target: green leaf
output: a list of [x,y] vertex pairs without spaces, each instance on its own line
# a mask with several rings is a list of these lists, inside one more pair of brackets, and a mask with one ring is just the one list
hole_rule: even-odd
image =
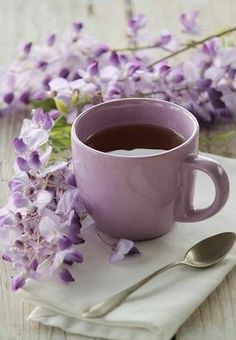
[[79,101],[79,96],[77,92],[75,92],[72,97],[71,100],[72,105],[75,107],[78,105]]
[[52,98],[46,98],[45,100],[39,101],[33,100],[31,103],[34,109],[38,108],[42,108],[44,112],[48,112],[53,109],[56,109],[56,105],[54,99]]
[[223,142],[234,136],[236,133],[236,131],[235,130],[231,130],[223,133],[219,133],[214,135],[210,137],[210,141],[213,142]]
[[56,107],[57,108],[59,112],[64,114],[68,113],[68,109],[66,105],[62,100],[58,98],[54,98],[55,103]]
[[64,115],[62,114],[56,121],[56,122],[53,128],[50,133],[50,136],[49,141],[51,145],[53,148],[52,154],[50,160],[50,162],[61,159],[69,159],[71,155],[70,149],[71,145],[71,125],[68,124]]

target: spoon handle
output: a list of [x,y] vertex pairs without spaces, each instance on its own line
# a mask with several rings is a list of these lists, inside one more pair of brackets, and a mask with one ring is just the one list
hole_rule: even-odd
[[126,289],[100,302],[94,305],[83,311],[82,315],[83,317],[92,318],[100,317],[107,314],[108,313],[114,309],[124,301],[128,296],[148,282],[153,278],[158,275],[166,271],[179,265],[185,264],[184,260],[183,261],[175,262],[167,265],[157,270],[148,276],[143,279],[132,285]]

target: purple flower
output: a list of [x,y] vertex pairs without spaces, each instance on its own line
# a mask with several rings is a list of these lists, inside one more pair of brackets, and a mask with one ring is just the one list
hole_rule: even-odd
[[33,270],[34,271],[36,271],[38,267],[38,260],[35,258],[34,258],[29,265],[29,268]]
[[14,292],[15,291],[20,288],[24,286],[25,282],[25,277],[21,274],[17,276],[12,279],[11,284],[11,288]]
[[42,84],[46,90],[49,90],[50,89],[49,84],[50,81],[52,80],[50,76],[49,75],[47,76],[43,79]]
[[167,31],[163,31],[160,37],[160,38],[157,39],[154,44],[155,44],[156,47],[162,47],[166,45],[171,41],[172,37],[171,33]]
[[4,102],[8,104],[11,104],[14,99],[14,93],[13,92],[9,92],[5,94],[3,98]]
[[27,160],[21,157],[17,157],[17,164],[19,168],[21,171],[25,171],[26,172],[30,170],[30,167],[27,161],[25,161]]
[[38,211],[41,211],[43,209],[51,202],[52,198],[52,194],[48,191],[44,189],[42,189],[37,193],[36,200],[34,202],[34,206],[37,207]]
[[60,224],[58,216],[50,213],[50,216],[46,215],[44,215],[42,216],[38,225],[39,230],[41,235],[46,239],[46,241],[50,243],[51,242],[55,240],[57,240],[60,235],[58,229],[58,225]]
[[20,208],[25,207],[27,206],[29,201],[27,197],[26,197],[20,192],[14,192],[12,196],[13,201],[13,205],[14,203],[15,207]]
[[106,53],[109,49],[107,45],[103,44],[99,44],[98,48],[97,46],[95,50],[95,55],[97,58],[101,56],[102,54]]
[[31,167],[37,169],[41,167],[41,163],[38,152],[36,151],[34,151],[30,154],[29,159],[29,163]]
[[212,81],[211,79],[207,79],[204,78],[200,79],[197,83],[197,85],[201,91],[205,91],[212,85]]
[[92,76],[96,76],[98,73],[98,62],[94,62],[90,64],[87,69],[88,74]]
[[81,22],[74,22],[72,25],[72,26],[76,33],[80,33],[80,31],[81,31],[83,27],[83,23]]
[[7,215],[3,215],[1,216],[0,214],[0,226],[5,225],[11,225],[13,224],[13,220],[11,215],[5,214]]
[[29,91],[25,91],[20,95],[19,99],[22,103],[27,104],[25,105],[29,104],[30,99],[30,95]]
[[132,37],[136,35],[139,30],[145,26],[147,21],[145,16],[143,14],[139,14],[130,19],[128,23],[128,28],[127,35]]
[[167,78],[166,77],[169,73],[171,70],[170,66],[169,66],[165,64],[161,66],[159,70],[160,74],[163,78]]
[[48,112],[49,117],[53,119],[54,120],[56,120],[58,118],[59,114],[58,110],[54,109]]
[[78,234],[80,232],[81,226],[80,218],[76,211],[74,209],[74,211],[71,221],[71,225],[70,223],[71,228],[75,230]]
[[212,57],[216,56],[220,46],[219,45],[219,39],[217,38],[212,38],[211,40],[204,43],[202,47],[202,52],[210,56],[211,57]]
[[42,70],[43,71],[45,71],[48,65],[48,62],[42,60],[38,62],[36,67]]
[[70,72],[68,68],[62,68],[59,73],[59,77],[63,78],[67,78],[69,76]]
[[12,193],[18,191],[22,191],[24,187],[24,184],[22,183],[23,182],[17,179],[13,179],[11,180],[10,180],[8,184],[9,188]]
[[75,176],[72,172],[70,175],[69,173],[69,176],[65,178],[65,182],[67,185],[77,187]]
[[120,239],[114,246],[110,259],[110,262],[113,263],[119,262],[121,260],[127,255],[138,254],[140,253],[137,248],[134,244],[134,242],[126,239]]
[[80,244],[85,242],[83,238],[82,238],[80,234],[81,224],[79,215],[74,211],[72,216],[70,221],[69,219],[68,222],[68,228],[67,235],[69,239],[74,243],[72,244]]
[[30,53],[32,46],[32,42],[28,42],[28,43],[23,44],[22,49],[25,55],[28,55]]
[[120,65],[119,55],[116,53],[118,52],[112,51],[109,59],[109,63],[114,66],[117,67],[121,66]]
[[64,213],[66,213],[73,210],[74,207],[77,200],[77,189],[75,188],[71,189],[69,189],[65,192],[64,193],[58,202],[57,208],[57,212]]
[[104,96],[105,101],[106,100],[117,99],[121,98],[122,94],[120,89],[116,86],[109,88],[107,92]]
[[47,98],[47,93],[43,90],[38,90],[40,91],[36,91],[33,95],[34,96],[32,96],[34,100],[41,101]]
[[141,68],[141,67],[140,63],[134,62],[132,64],[131,62],[128,66],[128,76],[132,76],[135,72]]
[[23,153],[27,151],[28,147],[24,142],[22,138],[20,138],[16,137],[15,139],[14,137],[13,143],[15,150],[19,153]]
[[12,262],[12,261],[8,254],[4,254],[3,252],[2,257],[2,259],[8,262]]
[[83,257],[82,254],[78,251],[75,250],[71,252],[66,254],[64,258],[64,263],[69,264],[73,264],[73,262],[80,263],[84,262],[83,261]]
[[67,236],[64,235],[58,239],[58,247],[60,250],[64,250],[68,248],[70,248],[73,243]]
[[60,91],[69,90],[69,84],[67,80],[61,77],[59,78],[60,77],[52,79],[49,83],[50,90],[53,91],[57,92]]
[[140,252],[136,246],[134,245],[127,254],[128,255],[133,255],[140,254]]
[[45,115],[42,127],[44,130],[50,130],[53,126],[53,119],[47,114],[45,114]]
[[[24,119],[23,122],[20,134],[20,138],[22,138],[27,145],[29,145],[32,150],[37,150],[40,146],[48,141],[49,137],[49,133],[40,126],[40,124],[36,124],[35,120]],[[34,110],[33,113],[34,115]]]
[[196,28],[197,24],[196,20],[199,14],[199,12],[197,11],[193,11],[189,13],[185,13],[181,14],[180,19],[180,21],[183,27],[183,31],[186,33],[196,33]]
[[48,36],[47,41],[47,45],[51,47],[52,46],[54,45],[56,38],[56,34],[52,34]]
[[34,122],[37,124],[39,124],[43,123],[44,119],[44,113],[42,109],[40,108],[38,109],[36,109],[33,111],[32,120]]
[[219,109],[225,108],[225,104],[222,100],[221,98],[222,96],[222,92],[219,91],[214,88],[210,87],[207,92],[210,100],[214,108]]
[[176,84],[180,83],[184,80],[184,76],[182,72],[182,70],[175,69],[171,71],[170,71],[168,75],[168,77],[167,75],[169,81]]
[[64,282],[73,282],[75,281],[69,270],[67,268],[63,268],[59,273],[59,275],[60,279]]

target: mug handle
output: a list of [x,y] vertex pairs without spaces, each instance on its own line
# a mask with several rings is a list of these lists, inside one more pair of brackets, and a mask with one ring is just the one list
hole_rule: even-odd
[[[229,195],[229,180],[227,175],[225,171],[219,163],[209,158],[202,156],[192,154],[187,157],[184,163],[184,167],[183,171],[184,177],[184,182],[181,195],[183,198],[180,203],[178,216],[176,217],[177,221],[182,222],[195,222],[203,220],[209,218],[215,214],[223,207],[227,200]],[[191,189],[193,179],[192,175],[194,170],[199,170],[204,172],[209,175],[213,182],[215,187],[215,198],[210,206],[202,209],[195,209],[193,206],[193,197],[194,193]]]

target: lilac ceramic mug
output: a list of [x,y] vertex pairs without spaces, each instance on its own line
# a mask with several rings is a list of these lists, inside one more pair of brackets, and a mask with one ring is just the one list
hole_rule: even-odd
[[[210,159],[198,155],[199,126],[197,121],[193,115],[185,109],[172,103],[154,99],[131,98],[111,101],[96,105],[82,113],[75,121],[72,128],[72,157],[75,174],[80,193],[88,212],[92,217],[101,231],[115,237],[136,240],[143,240],[156,237],[169,232],[175,221],[193,222],[205,219],[217,213],[226,202],[229,192],[229,183],[227,175],[221,165]],[[182,144],[170,150],[155,155],[128,156],[116,155],[98,151],[84,144],[87,137],[99,131],[109,127],[131,123],[137,123],[154,124],[172,129],[181,134],[185,140]],[[213,202],[209,207],[201,209],[195,209],[193,205],[195,170],[200,170],[209,175],[215,185],[215,197]]]

